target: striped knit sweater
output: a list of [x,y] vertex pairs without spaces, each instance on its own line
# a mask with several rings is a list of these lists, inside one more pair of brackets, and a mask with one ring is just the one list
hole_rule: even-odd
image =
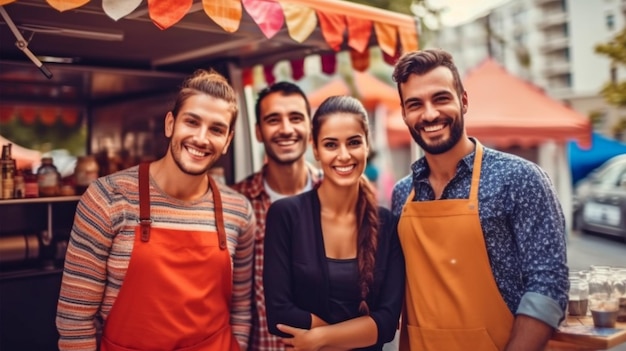
[[[96,319],[106,321],[107,317],[123,283],[134,243],[134,229],[139,221],[138,166],[96,180],[84,194],[78,204],[66,257],[57,311],[56,325],[60,335],[59,350],[96,350]],[[234,335],[242,346],[246,348],[250,329],[252,268],[254,229],[256,224],[252,206],[244,196],[218,182],[223,204],[227,243],[233,266],[233,292],[231,310],[231,321]],[[157,227],[187,230],[216,231],[213,200],[210,191],[203,197],[192,202],[186,202],[167,196],[151,178],[150,185],[152,226]]]

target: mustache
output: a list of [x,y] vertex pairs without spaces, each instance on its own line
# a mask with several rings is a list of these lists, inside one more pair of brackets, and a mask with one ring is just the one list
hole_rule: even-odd
[[429,121],[422,121],[418,123],[417,123],[412,127],[416,130],[419,130],[430,126],[447,123],[452,125],[453,119],[449,117],[438,117],[433,120]]

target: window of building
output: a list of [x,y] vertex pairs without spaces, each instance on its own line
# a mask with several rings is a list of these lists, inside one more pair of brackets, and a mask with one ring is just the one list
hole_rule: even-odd
[[610,13],[605,16],[605,18],[606,26],[608,30],[613,30],[615,26],[615,19],[613,14]]
[[617,68],[615,67],[611,67],[610,70],[610,75],[611,83],[616,84],[618,81],[618,75]]

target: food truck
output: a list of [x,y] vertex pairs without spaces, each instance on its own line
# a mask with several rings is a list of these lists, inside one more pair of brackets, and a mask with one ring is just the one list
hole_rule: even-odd
[[[149,0],[92,0],[0,0],[0,137],[3,123],[41,121],[41,125],[64,123],[68,126],[85,125],[85,154],[105,156],[99,172],[108,173],[141,160],[159,157],[167,144],[163,136],[163,119],[173,101],[173,95],[184,78],[198,68],[212,68],[226,76],[239,94],[240,110],[232,146],[219,165],[228,184],[240,179],[261,167],[262,153],[253,137],[254,129],[252,77],[254,67],[261,66],[268,81],[272,80],[272,69],[277,62],[288,62],[296,82],[302,75],[304,58],[319,54],[325,70],[335,70],[337,52],[349,53],[354,69],[367,69],[370,48],[381,51],[389,63],[404,51],[418,49],[418,23],[414,17],[338,0]],[[58,337],[54,324],[64,253],[79,195],[0,200],[0,350],[55,350]],[[20,145],[14,145],[13,152],[21,151]],[[121,153],[127,162],[117,162]]]

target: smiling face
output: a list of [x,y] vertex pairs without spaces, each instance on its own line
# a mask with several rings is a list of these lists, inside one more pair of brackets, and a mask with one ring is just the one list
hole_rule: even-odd
[[404,120],[414,140],[428,154],[440,154],[448,151],[454,147],[465,134],[464,123],[464,114],[467,110],[467,95],[464,91],[460,98],[455,89],[454,78],[452,73],[447,67],[439,66],[422,75],[414,74],[410,75],[406,82],[399,84],[403,99],[403,114]]
[[256,127],[256,136],[258,141],[263,142],[267,156],[271,162],[275,162],[281,164],[291,164],[301,159],[305,153],[310,140],[311,127],[305,100],[302,96],[295,94],[285,95],[281,92],[276,92],[268,95],[264,98],[260,105],[260,112],[259,121]]
[[165,134],[170,139],[169,154],[182,172],[189,175],[204,175],[227,150],[233,136],[232,131],[229,126],[233,117],[231,104],[223,99],[216,98],[206,94],[199,93],[191,96],[186,99],[175,117],[171,112],[167,114],[165,121]]
[[369,150],[367,139],[367,132],[364,130],[362,117],[351,113],[339,112],[330,114],[325,116],[314,144],[313,152],[316,159],[319,163],[324,173],[324,181],[333,183],[338,186],[353,186],[358,183],[364,171]]

